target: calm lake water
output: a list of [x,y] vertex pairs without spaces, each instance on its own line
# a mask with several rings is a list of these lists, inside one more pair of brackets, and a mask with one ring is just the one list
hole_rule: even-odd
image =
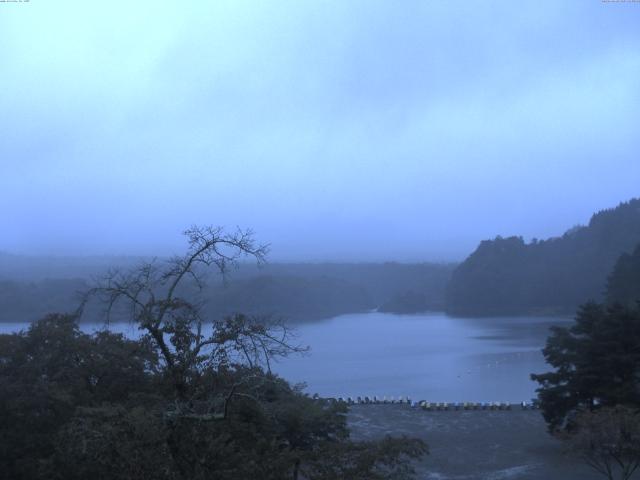
[[[292,382],[307,382],[307,392],[327,396],[343,396],[409,396],[413,399],[454,402],[471,401],[485,402],[494,401],[520,402],[534,398],[536,384],[529,379],[530,373],[540,373],[550,370],[541,353],[550,325],[566,325],[571,319],[550,317],[510,317],[471,319],[450,317],[441,313],[406,315],[367,313],[344,315],[321,321],[296,326],[297,342],[312,347],[309,354],[284,359],[272,366],[274,370]],[[138,329],[128,324],[112,324],[110,328],[132,337],[138,336]],[[0,332],[4,333],[27,328],[24,323],[0,323]],[[83,324],[83,330],[92,331],[103,327],[97,324]]]
[[454,318],[441,313],[406,315],[370,313],[344,315],[327,320],[298,327],[299,342],[311,346],[310,355],[281,361],[275,368],[281,375],[293,382],[307,382],[309,393],[317,393],[323,396],[409,396],[415,400],[422,399],[453,402],[474,401],[497,401],[518,402],[532,399],[535,395],[536,384],[529,379],[530,373],[540,373],[550,370],[541,352],[551,325],[566,325],[571,319],[543,317],[512,317],[472,319]]

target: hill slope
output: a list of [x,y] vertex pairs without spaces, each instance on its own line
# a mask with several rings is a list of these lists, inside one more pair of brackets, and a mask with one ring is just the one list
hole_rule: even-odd
[[640,302],[640,243],[632,254],[623,254],[618,260],[607,282],[607,291],[606,295],[608,303],[619,303],[629,307],[635,306],[637,302]]
[[[209,318],[218,318],[235,312],[282,317],[292,322],[313,320],[348,313],[363,312],[376,308],[406,291],[419,291],[423,300],[422,309],[441,309],[444,302],[444,291],[454,265],[424,263],[418,264],[373,263],[369,264],[271,264],[259,269],[247,263],[237,270],[230,273],[228,285],[223,285],[219,276],[212,274],[207,287],[201,296],[206,302],[205,310]],[[86,258],[42,259],[0,254],[0,322],[18,322],[35,320],[50,312],[73,311],[80,304],[77,293],[90,287],[92,277],[100,276],[110,267],[121,267],[125,270],[145,259],[139,258],[114,258],[111,265],[107,259]],[[101,320],[98,305],[89,305],[85,311],[84,321]],[[196,292],[195,286],[183,292],[187,298]],[[114,314],[113,320],[122,320],[128,317]]]
[[521,237],[498,238],[481,242],[477,249],[454,270],[447,289],[447,311],[453,314],[468,315],[482,315],[536,313],[573,313],[577,306],[590,299],[601,301],[605,290],[608,276],[621,255],[632,251],[640,241],[640,199],[633,199],[612,209],[603,210],[593,215],[587,227],[574,227],[561,237],[526,244]]

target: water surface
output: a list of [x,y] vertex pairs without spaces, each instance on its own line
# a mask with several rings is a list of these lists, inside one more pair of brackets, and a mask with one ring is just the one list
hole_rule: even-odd
[[532,399],[535,395],[536,384],[530,380],[529,374],[549,371],[541,352],[551,325],[567,325],[568,318],[532,317],[512,317],[467,319],[450,317],[441,313],[406,315],[369,313],[344,315],[320,322],[299,326],[297,330],[300,342],[312,347],[308,356],[285,359],[274,367],[284,377],[294,382],[306,382],[310,393],[317,393],[323,396],[409,396],[414,399],[455,402],[468,401],[499,401],[518,402]]
[[[568,318],[544,317],[457,318],[440,313],[409,315],[366,313],[344,315],[321,321],[296,326],[297,342],[311,347],[310,353],[281,360],[273,365],[275,371],[294,383],[307,382],[307,392],[331,397],[364,396],[409,396],[413,399],[454,402],[469,401],[499,401],[518,402],[533,399],[537,385],[528,378],[531,373],[540,373],[550,370],[541,353],[550,325],[567,325]],[[135,325],[118,323],[110,325],[110,329],[132,337],[140,335]],[[0,325],[1,333],[17,331],[29,325],[24,323],[5,323]],[[103,328],[103,324],[82,324],[83,331],[91,332]]]

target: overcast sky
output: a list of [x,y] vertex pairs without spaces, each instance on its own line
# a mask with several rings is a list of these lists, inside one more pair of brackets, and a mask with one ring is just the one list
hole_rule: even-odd
[[640,194],[640,4],[592,0],[372,1],[198,1],[184,2],[32,0],[28,3],[0,3],[0,251],[40,254],[163,254],[182,251],[181,231],[193,223],[253,227],[259,240],[272,243],[271,260],[458,260],[470,253],[481,239],[516,234],[526,238],[556,236],[577,223],[587,223],[591,213]]

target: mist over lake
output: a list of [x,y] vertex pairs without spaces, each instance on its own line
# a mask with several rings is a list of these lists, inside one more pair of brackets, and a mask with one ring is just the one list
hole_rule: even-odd
[[0,0],[0,336],[0,480],[555,480],[640,480],[640,0],[297,1],[116,2]]

